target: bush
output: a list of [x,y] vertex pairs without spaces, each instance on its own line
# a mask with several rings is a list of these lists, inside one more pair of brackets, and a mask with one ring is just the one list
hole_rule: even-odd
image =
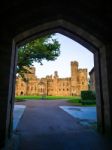
[[84,105],[95,105],[96,103],[96,101],[94,100],[81,100],[81,104]]
[[95,92],[88,90],[90,91],[81,91],[81,99],[84,100],[96,100],[96,96]]
[[96,94],[94,90],[94,92],[89,90],[90,91],[81,91],[81,103],[84,104],[95,104],[96,102]]

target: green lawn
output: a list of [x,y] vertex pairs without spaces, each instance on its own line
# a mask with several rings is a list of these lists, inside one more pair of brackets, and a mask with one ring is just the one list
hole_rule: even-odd
[[44,97],[40,96],[17,96],[16,95],[15,100],[18,102],[26,100],[42,100],[40,99],[49,100],[68,100],[66,101],[74,105],[77,105],[84,106],[82,105],[87,106],[95,106],[95,104],[82,104],[81,101],[81,97],[77,96],[42,96]]
[[67,99],[66,100],[70,99],[71,100],[75,98],[75,99],[79,98],[78,99],[81,97],[67,96],[42,96],[44,97],[40,96],[16,96],[15,99],[18,100],[32,100],[30,99],[37,100],[43,99],[50,100],[60,100],[65,99],[63,100]]
[[67,100],[67,102],[68,102],[75,105],[82,105],[81,102],[81,98],[79,97],[74,97],[72,98]]

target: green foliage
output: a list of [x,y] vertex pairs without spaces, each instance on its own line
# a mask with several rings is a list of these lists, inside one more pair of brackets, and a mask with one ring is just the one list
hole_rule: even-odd
[[52,100],[50,101],[55,100],[66,100],[69,104],[70,102],[70,106],[72,104],[73,105],[82,106],[84,104],[86,106],[95,106],[95,100],[93,104],[92,99],[91,101],[92,103],[89,102],[89,100],[85,101],[82,102],[80,97],[78,96],[74,97],[76,96],[48,96],[44,97],[40,96],[16,96],[15,99],[16,102],[19,102],[29,100],[43,100],[41,99],[46,100]]
[[18,56],[17,69],[17,73],[19,73],[21,75],[26,72],[26,68],[25,70],[24,66],[29,67],[33,65],[33,62],[37,62],[41,64],[42,64],[42,60],[46,59],[48,61],[52,61],[56,59],[60,54],[60,46],[59,42],[55,39],[53,38],[54,34],[50,35],[48,35],[34,40],[28,43],[23,46],[19,47],[18,52]]
[[69,98],[68,102],[76,105],[81,105],[81,98],[79,97],[75,97],[70,99]]
[[84,104],[96,104],[96,93],[92,91],[88,90],[90,91],[81,91],[81,103]]
[[19,102],[19,101],[30,100],[42,100],[40,99],[49,100],[67,100],[69,102],[75,103],[79,103],[80,99],[80,97],[76,96],[77,97],[69,96],[44,96],[46,97],[40,96],[34,96],[36,95],[32,96],[28,95],[30,96],[25,95],[27,96],[23,95],[25,96],[15,96],[15,100]]
[[95,92],[88,90],[90,91],[81,91],[81,99],[86,100],[96,100],[96,97]]
[[[45,98],[49,100],[63,99],[65,100],[65,99],[69,100],[67,99],[78,99],[79,101],[80,97],[66,96],[46,96]],[[17,96],[14,98],[19,99],[42,99],[42,96],[28,95],[29,96],[25,95],[23,96]]]

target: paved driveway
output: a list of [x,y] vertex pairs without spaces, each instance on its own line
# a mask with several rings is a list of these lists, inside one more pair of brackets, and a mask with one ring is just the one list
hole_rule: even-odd
[[19,150],[101,150],[110,150],[112,149],[111,140],[105,138],[99,134],[94,130],[86,126],[81,125],[78,119],[75,118],[70,115],[60,108],[59,106],[68,105],[68,103],[64,101],[46,101],[43,100],[39,101],[27,101],[15,104],[19,104],[26,105],[26,108],[16,130],[16,132],[19,136],[20,139]]

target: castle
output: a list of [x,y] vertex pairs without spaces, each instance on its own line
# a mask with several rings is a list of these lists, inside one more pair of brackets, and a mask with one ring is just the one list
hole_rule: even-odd
[[78,66],[78,62],[76,61],[72,61],[71,64],[71,77],[63,78],[59,78],[58,73],[57,71],[54,72],[54,76],[47,76],[44,78],[37,78],[35,74],[35,67],[32,67],[28,68],[29,72],[24,74],[26,80],[24,81],[19,75],[16,79],[16,90],[15,92],[16,96],[23,95],[40,95],[57,96],[79,96],[82,90],[88,90],[88,84],[87,73],[87,69],[79,69]]

